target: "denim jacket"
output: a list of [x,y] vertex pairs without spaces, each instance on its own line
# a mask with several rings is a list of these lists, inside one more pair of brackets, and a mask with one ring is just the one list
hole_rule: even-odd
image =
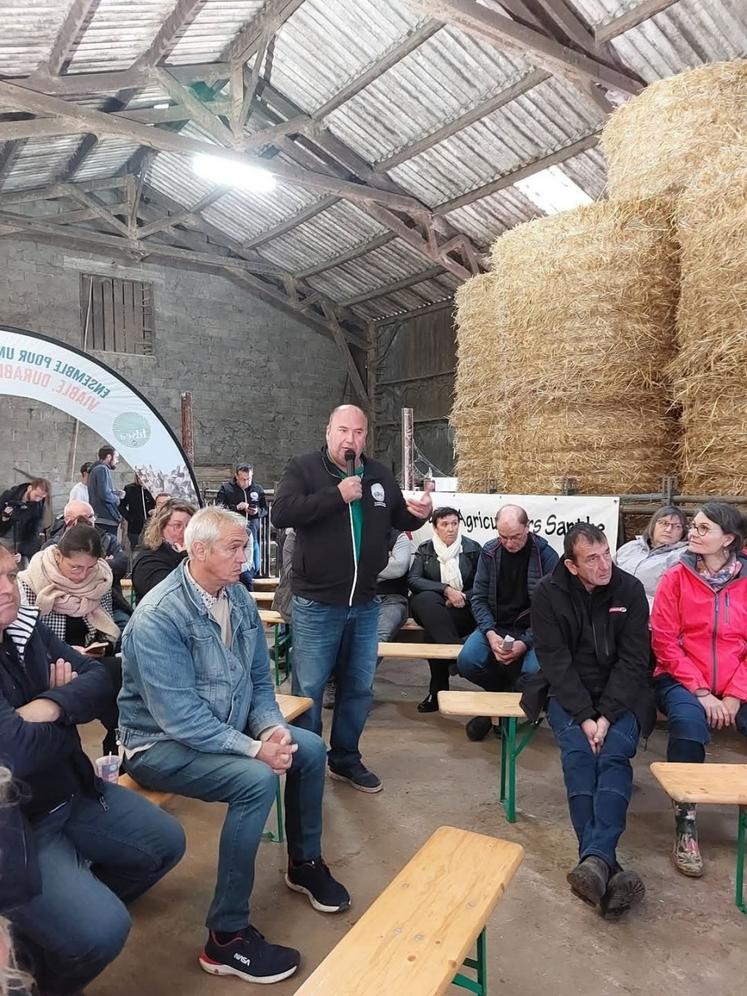
[[258,748],[259,735],[269,727],[286,725],[276,703],[269,667],[268,650],[255,602],[240,583],[228,587],[232,636],[230,648],[223,644],[219,625],[212,619],[186,574],[186,561],[147,594],[138,605],[124,633],[122,645],[123,684],[118,700],[120,717],[119,738],[125,748],[133,748],[163,740],[174,740],[200,752],[253,756]]

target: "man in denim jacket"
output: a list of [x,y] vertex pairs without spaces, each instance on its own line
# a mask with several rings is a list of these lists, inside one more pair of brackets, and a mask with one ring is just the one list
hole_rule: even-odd
[[274,800],[278,776],[286,773],[286,827],[289,855],[286,882],[291,889],[306,894],[315,910],[335,913],[350,906],[349,893],[331,875],[321,856],[322,804],[326,753],[322,739],[310,731],[287,727],[276,704],[265,637],[253,599],[239,582],[246,541],[245,520],[234,512],[215,507],[199,510],[184,532],[189,558],[140,602],[123,637],[123,687],[119,698],[120,734],[130,773],[147,788],[228,804],[219,850],[216,888],[206,922],[210,934],[198,962],[208,974],[238,976],[248,982],[270,983],[287,978],[297,970],[301,956],[293,949],[268,943],[249,920],[249,897],[253,886],[254,863],[263,828]]

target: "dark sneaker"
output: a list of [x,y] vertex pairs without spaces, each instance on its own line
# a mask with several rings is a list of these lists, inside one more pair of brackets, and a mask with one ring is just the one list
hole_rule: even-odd
[[471,741],[475,742],[483,740],[487,734],[492,730],[492,724],[490,717],[475,717],[466,724],[465,731],[467,738]]
[[285,878],[286,883],[291,890],[305,894],[315,910],[327,913],[339,912],[350,907],[350,896],[346,889],[334,879],[323,859],[319,858],[312,861],[296,864],[290,862]]
[[224,944],[218,943],[213,932],[210,932],[203,952],[199,957],[199,963],[202,969],[209,974],[219,976],[236,976],[248,982],[263,984],[270,984],[286,979],[295,973],[300,963],[300,953],[294,949],[269,943],[260,932],[250,925],[232,940]]
[[382,788],[382,783],[380,778],[370,771],[361,762],[357,762],[346,768],[334,768],[329,766],[330,777],[336,780],[346,781],[359,791],[370,793],[378,793]]
[[571,887],[573,893],[587,903],[594,906],[599,905],[606,891],[610,875],[610,868],[603,859],[592,855],[582,860],[567,876],[567,880]]
[[637,872],[620,870],[610,877],[606,891],[600,903],[600,910],[603,917],[612,920],[617,919],[645,897],[645,885]]

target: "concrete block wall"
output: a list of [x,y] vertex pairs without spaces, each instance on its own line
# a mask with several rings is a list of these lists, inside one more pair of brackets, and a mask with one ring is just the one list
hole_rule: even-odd
[[[95,354],[141,391],[180,437],[180,393],[192,391],[195,429],[195,464],[215,465],[245,459],[255,463],[257,481],[272,487],[290,455],[320,446],[329,410],[344,400],[345,369],[336,345],[295,318],[218,276],[145,263],[127,265],[102,256],[21,240],[1,239],[0,244],[0,323],[43,333],[81,348],[80,273],[93,273],[152,282],[156,347],[152,357],[106,352]],[[23,399],[0,395],[0,488],[25,479],[12,468],[31,474],[41,473],[51,478],[56,508],[69,489],[74,420],[58,410]],[[79,428],[75,465],[92,458],[103,441],[84,425]],[[131,480],[131,471],[122,465],[119,481]]]

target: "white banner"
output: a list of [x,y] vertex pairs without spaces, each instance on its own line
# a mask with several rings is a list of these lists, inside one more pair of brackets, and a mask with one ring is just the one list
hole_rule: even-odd
[[[114,447],[135,471],[154,496],[160,491],[199,504],[199,493],[192,469],[178,441],[169,427],[141,394],[112,369],[85,353],[37,333],[0,326],[0,394],[24,397],[48,404],[85,424]],[[95,454],[85,454],[86,459],[95,460]]]
[[[529,517],[531,530],[544,537],[555,550],[562,555],[564,536],[579,521],[597,525],[607,536],[610,548],[614,552],[617,546],[620,498],[616,497],[511,495],[452,493],[439,492],[432,494],[434,509],[445,506],[457,509],[463,518],[462,534],[483,545],[497,536],[495,517],[498,509],[507,504],[516,504],[525,509]],[[413,534],[413,549],[432,536],[432,525],[427,524]]]

